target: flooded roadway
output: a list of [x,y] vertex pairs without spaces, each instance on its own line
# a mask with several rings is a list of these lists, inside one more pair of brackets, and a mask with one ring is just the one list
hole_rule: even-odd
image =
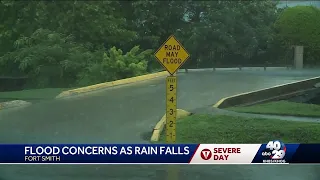
[[[41,102],[19,110],[13,109],[1,111],[0,116],[0,143],[149,143],[145,137],[165,112],[165,82],[164,77],[150,81],[108,89],[104,91],[86,96],[64,100],[53,100]],[[279,70],[275,71],[256,71],[192,72],[187,74],[183,73],[178,74],[178,109],[190,110],[213,104],[223,97],[304,79],[320,76],[320,71],[298,71]],[[142,180],[146,179],[163,180],[166,176],[167,166],[162,165],[42,165],[0,165],[0,180],[92,180],[114,180]],[[320,180],[320,166],[302,165],[208,165],[186,165],[180,167],[178,179],[193,180],[197,179],[248,180],[285,180]]]

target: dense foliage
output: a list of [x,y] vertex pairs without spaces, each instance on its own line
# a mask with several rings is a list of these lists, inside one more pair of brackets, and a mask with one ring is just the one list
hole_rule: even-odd
[[[154,52],[170,34],[176,35],[191,55],[191,59],[186,63],[185,67],[207,67],[249,65],[261,65],[267,62],[277,65],[287,63],[283,61],[288,44],[299,43],[313,47],[319,47],[319,26],[311,26],[316,23],[314,17],[320,14],[318,9],[308,8],[296,10],[292,7],[284,11],[279,19],[280,10],[273,1],[148,1],[144,0],[132,1],[57,1],[50,0],[46,1],[0,1],[1,20],[0,29],[0,76],[28,76],[27,88],[81,86],[144,74],[161,69],[160,64],[152,57]],[[303,32],[295,34],[299,25],[308,22]],[[304,12],[298,23],[294,19],[299,18],[294,11]]]
[[283,44],[287,46],[296,45],[300,45],[304,46],[305,50],[305,62],[309,64],[319,64],[320,46],[320,19],[319,21],[320,13],[320,9],[310,6],[298,6],[289,8],[282,13],[276,22],[275,25],[277,31],[277,35]]

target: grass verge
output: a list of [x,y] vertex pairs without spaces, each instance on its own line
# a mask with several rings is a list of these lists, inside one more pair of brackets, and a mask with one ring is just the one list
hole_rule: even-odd
[[[253,143],[265,143],[271,140],[278,139],[284,141],[284,143],[316,143],[320,142],[320,123],[301,122],[265,119],[259,118],[249,118],[221,115],[217,116],[207,115],[192,115],[177,121],[177,142],[180,143]],[[160,141],[165,143],[165,130],[161,135]]]
[[320,117],[320,105],[309,104],[303,103],[298,103],[286,101],[276,101],[278,102],[273,102],[244,107],[235,107],[227,108],[227,110],[229,110],[239,112],[252,113],[263,114],[284,115],[301,116],[316,117]]
[[68,90],[67,88],[46,88],[44,89],[34,89],[18,91],[2,92],[0,92],[0,101],[21,100],[37,100],[48,99],[52,99],[56,96],[63,91]]

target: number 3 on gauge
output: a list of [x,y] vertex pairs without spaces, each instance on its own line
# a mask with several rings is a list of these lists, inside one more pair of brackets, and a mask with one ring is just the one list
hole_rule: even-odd
[[171,108],[169,114],[172,115],[173,115],[174,110],[172,109]]

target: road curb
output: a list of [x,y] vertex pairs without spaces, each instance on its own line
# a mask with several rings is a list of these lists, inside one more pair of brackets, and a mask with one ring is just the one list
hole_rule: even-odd
[[[153,130],[153,132],[150,140],[153,142],[155,142],[159,141],[160,137],[161,134],[163,130],[166,123],[166,114],[165,114],[156,125]],[[182,109],[177,109],[177,116],[176,118],[177,120],[182,118],[185,117],[192,115],[193,113],[187,111]]]
[[279,85],[268,88],[262,89],[255,91],[251,91],[223,98],[216,103],[213,107],[218,108],[225,108],[242,105],[250,105],[258,103],[266,102],[274,100],[277,100],[294,96],[302,93],[306,90],[309,90],[313,88],[316,88],[316,84],[320,82],[320,76],[316,77],[289,83]]
[[123,79],[118,80],[114,81],[97,84],[85,87],[64,91],[62,92],[57,96],[54,98],[58,99],[67,97],[84,93],[86,93],[102,89],[110,87],[116,86],[133,83],[137,82],[144,81],[160,77],[164,76],[169,75],[169,73],[165,71],[161,71],[163,72],[159,72],[145,75],[139,76]]
[[209,68],[191,69],[187,69],[187,72],[186,69],[179,69],[178,72],[180,73],[195,72],[212,71],[212,72],[215,71],[265,71],[282,70],[288,70],[288,67],[272,67],[266,66],[268,67],[239,67],[221,68]]
[[33,103],[21,100],[12,100],[14,101],[0,102],[0,111],[5,109],[19,107],[30,105]]

